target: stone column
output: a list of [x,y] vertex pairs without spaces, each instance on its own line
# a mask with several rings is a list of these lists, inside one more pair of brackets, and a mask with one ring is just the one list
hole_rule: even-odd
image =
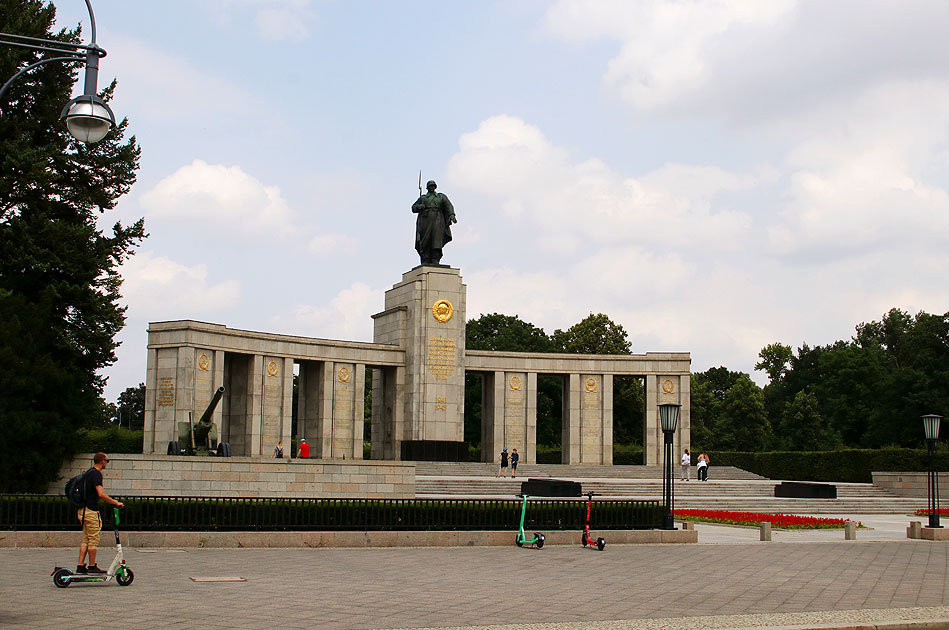
[[365,393],[366,381],[365,376],[366,368],[365,364],[355,364],[355,385],[354,400],[352,418],[352,432],[351,459],[363,460],[364,425],[365,423]]
[[644,434],[643,438],[644,450],[644,464],[653,466],[662,464],[662,451],[663,439],[658,416],[658,377],[649,374],[644,380],[646,401],[644,417]]
[[145,410],[143,438],[143,455],[158,452],[155,446],[155,439],[156,421],[158,409],[158,370],[157,359],[158,353],[157,349],[147,349]]
[[332,449],[333,419],[333,401],[335,389],[335,374],[336,364],[328,361],[323,363],[319,381],[318,418],[316,434],[308,438],[311,449],[310,457],[318,458],[331,457]]
[[246,455],[251,456],[259,456],[261,452],[261,442],[264,378],[263,374],[264,368],[264,357],[260,355],[254,355],[249,366],[247,394],[247,421],[245,425],[245,442],[247,446]]
[[564,377],[563,396],[563,421],[562,444],[562,464],[576,464],[580,462],[581,452],[580,446],[581,434],[581,399],[580,395],[581,387],[579,374],[570,374]]
[[673,443],[677,456],[687,448],[691,449],[690,438],[690,417],[688,405],[683,405],[682,392],[682,381],[685,380],[685,387],[688,387],[687,377],[681,377],[677,375],[657,376],[658,391],[658,404],[669,403],[680,404],[679,417]]
[[[324,427],[323,442],[324,446],[329,437],[330,450],[322,450],[321,458],[345,458],[354,459],[354,422],[356,403],[357,376],[355,364],[349,363],[334,363],[332,375],[332,403],[331,422],[327,423],[330,435],[327,437]],[[362,410],[361,403],[358,407],[361,416]],[[360,455],[361,453],[361,432],[360,434]],[[363,423],[360,421],[360,430]]]
[[527,373],[527,407],[526,430],[526,442],[524,451],[521,454],[521,461],[530,464],[536,463],[537,441],[537,408],[538,386],[538,378],[536,373]]
[[[293,427],[293,401],[294,359],[289,357],[284,359],[282,372],[283,378],[283,383],[281,409],[282,412],[279,439],[284,443],[285,455],[287,458],[291,443]],[[268,451],[265,456],[272,457],[272,453]]]

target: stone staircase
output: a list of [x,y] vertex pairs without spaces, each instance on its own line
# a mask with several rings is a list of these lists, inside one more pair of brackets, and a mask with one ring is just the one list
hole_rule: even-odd
[[[720,466],[712,468],[709,482],[699,482],[693,468],[691,482],[680,482],[678,466],[675,470],[675,504],[677,509],[708,509],[805,514],[912,514],[914,510],[925,507],[925,499],[901,497],[885,489],[870,484],[852,483],[837,483],[837,499],[774,498],[774,488],[780,481],[770,480],[737,468]],[[416,462],[416,498],[445,498],[464,497],[493,498],[512,497],[520,492],[520,482],[530,478],[546,478],[567,479],[580,482],[584,492],[592,491],[605,497],[662,500],[662,472],[660,466],[579,466],[536,464],[519,466],[517,479],[495,477],[497,469],[493,464],[468,462],[460,463]]]

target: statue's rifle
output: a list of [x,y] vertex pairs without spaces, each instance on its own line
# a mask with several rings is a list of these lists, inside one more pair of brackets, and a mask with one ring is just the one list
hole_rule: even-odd
[[419,175],[419,179],[418,183],[419,193],[421,197],[422,195],[422,186],[421,182],[422,176],[421,170],[420,169]]

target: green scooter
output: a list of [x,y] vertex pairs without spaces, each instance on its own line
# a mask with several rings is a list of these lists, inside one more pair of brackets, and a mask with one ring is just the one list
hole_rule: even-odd
[[529,497],[526,494],[516,495],[523,498],[519,531],[516,536],[515,543],[519,548],[526,544],[539,549],[543,547],[545,542],[545,535],[541,533],[535,532],[532,538],[528,539],[525,533],[524,526],[527,501]]
[[113,577],[120,586],[127,586],[131,584],[135,576],[125,562],[119,536],[118,527],[120,521],[119,516],[119,507],[114,507],[114,528],[116,548],[116,555],[106,573],[98,574],[78,574],[68,568],[55,566],[51,574],[53,582],[57,587],[64,588],[75,582],[97,582],[102,583],[111,581]]

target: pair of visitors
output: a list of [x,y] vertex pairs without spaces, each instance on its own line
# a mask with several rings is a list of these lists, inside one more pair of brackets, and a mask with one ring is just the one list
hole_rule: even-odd
[[502,448],[500,455],[500,463],[498,472],[496,477],[507,476],[508,464],[510,460],[510,466],[512,473],[511,477],[516,479],[516,472],[519,459],[519,455],[516,448],[512,449],[510,456],[508,455],[507,448]]

